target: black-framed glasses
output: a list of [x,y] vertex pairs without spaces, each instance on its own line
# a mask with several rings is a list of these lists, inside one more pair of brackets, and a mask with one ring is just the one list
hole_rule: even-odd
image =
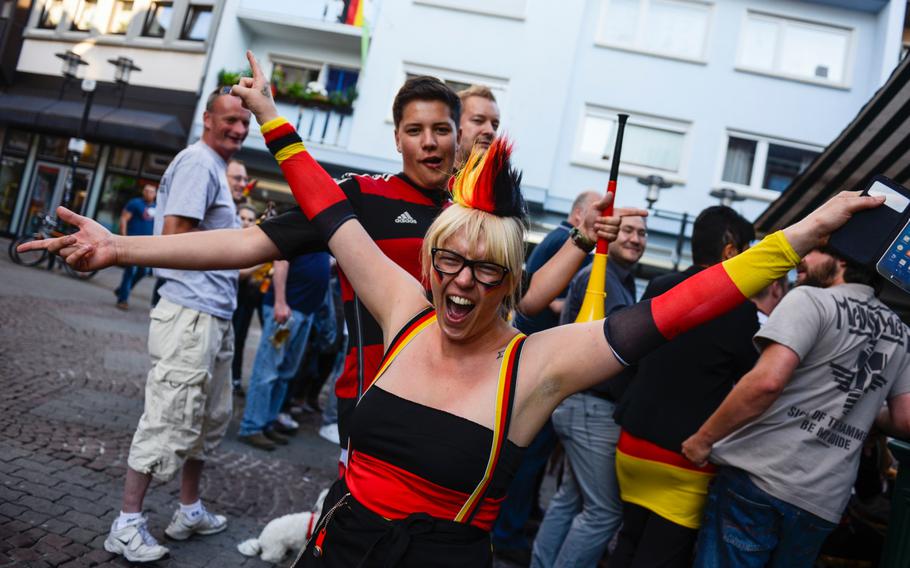
[[488,286],[499,286],[510,271],[507,267],[487,261],[470,260],[453,251],[435,247],[431,249],[433,266],[439,272],[449,276],[458,274],[466,266],[470,268],[474,279],[479,283]]

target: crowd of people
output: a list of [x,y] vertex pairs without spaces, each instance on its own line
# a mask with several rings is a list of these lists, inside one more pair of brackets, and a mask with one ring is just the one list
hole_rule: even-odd
[[[155,267],[160,298],[151,315],[145,407],[130,448],[121,514],[114,520],[104,547],[133,561],[157,560],[168,552],[150,533],[141,506],[151,480],[182,476],[179,503],[165,532],[173,540],[223,531],[228,519],[205,509],[198,491],[204,463],[226,432],[235,400],[245,400],[238,438],[257,449],[271,450],[298,426],[292,416],[303,407],[315,411],[323,380],[335,381],[340,476],[326,498],[322,516],[296,566],[490,566],[493,553],[531,566],[595,566],[607,555],[608,566],[811,566],[847,505],[863,445],[874,427],[891,434],[910,435],[910,333],[896,315],[876,298],[873,274],[825,245],[828,235],[860,210],[881,205],[881,199],[842,193],[799,222],[756,243],[753,225],[729,207],[708,207],[693,226],[691,268],[652,279],[640,295],[634,275],[648,242],[647,211],[623,207],[602,218],[612,199],[588,190],[579,194],[568,217],[524,259],[526,212],[508,140],[497,137],[500,119],[494,95],[479,85],[456,94],[440,80],[424,76],[407,79],[393,102],[394,141],[403,161],[401,173],[332,180],[310,156],[291,124],[278,116],[266,81],[251,55],[252,77],[207,98],[202,139],[177,155],[160,182],[124,208],[120,237],[65,209],[59,216],[80,229],[76,234],[26,246],[45,247],[82,269],[125,266],[117,306],[125,308],[130,289],[148,267]],[[253,114],[300,207],[262,220],[243,194],[249,180],[244,164],[232,160],[247,134]],[[574,323],[592,273],[589,255],[598,237],[610,241],[602,322]],[[530,543],[525,529],[536,512],[541,473],[555,454],[562,465],[561,480]],[[253,313],[258,311],[262,330],[248,387],[243,391],[241,354]],[[154,235],[130,221],[154,218]],[[788,292],[787,273],[796,268],[798,287]]]

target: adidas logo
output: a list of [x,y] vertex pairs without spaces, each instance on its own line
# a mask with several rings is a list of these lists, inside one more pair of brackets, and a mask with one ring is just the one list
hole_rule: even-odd
[[401,214],[395,219],[395,223],[413,224],[417,224],[417,220],[412,217],[407,211],[406,211]]

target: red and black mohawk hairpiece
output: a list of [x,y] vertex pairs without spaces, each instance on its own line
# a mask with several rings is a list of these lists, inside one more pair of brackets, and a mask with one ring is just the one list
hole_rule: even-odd
[[526,206],[520,188],[522,174],[511,166],[510,159],[513,143],[505,137],[496,137],[485,152],[475,147],[465,164],[455,177],[452,189],[454,202],[466,207],[482,210],[501,217],[516,217],[525,223],[527,214]]

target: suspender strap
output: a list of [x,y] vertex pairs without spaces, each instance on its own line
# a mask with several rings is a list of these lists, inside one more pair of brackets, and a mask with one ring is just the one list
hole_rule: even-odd
[[[436,321],[436,314],[433,307],[428,307],[420,312],[409,321],[396,335],[390,344],[382,359],[378,370],[373,380],[369,385],[375,384],[397,356],[411,340],[427,327]],[[364,390],[364,394],[370,388],[367,386]]]
[[488,490],[509,430],[518,371],[518,362],[522,346],[526,336],[518,333],[508,344],[505,351],[500,369],[495,418],[493,428],[493,438],[487,465],[484,475],[469,498],[455,518],[456,522],[470,523],[479,509]]

